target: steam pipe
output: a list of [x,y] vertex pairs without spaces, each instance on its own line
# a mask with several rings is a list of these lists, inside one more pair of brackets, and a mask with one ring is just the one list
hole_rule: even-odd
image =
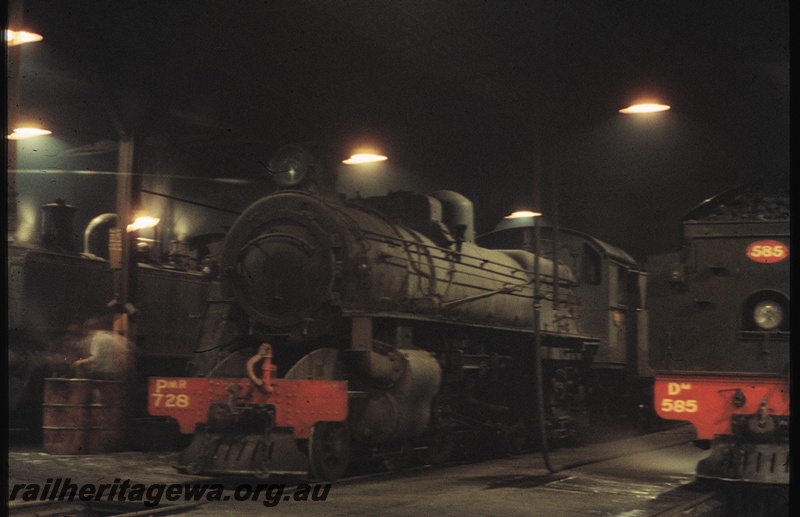
[[90,221],[84,232],[84,253],[105,258],[108,258],[108,234],[106,233],[104,240],[97,233],[103,229],[107,231],[110,228],[116,226],[118,218],[117,214],[113,213],[106,213],[97,216]]

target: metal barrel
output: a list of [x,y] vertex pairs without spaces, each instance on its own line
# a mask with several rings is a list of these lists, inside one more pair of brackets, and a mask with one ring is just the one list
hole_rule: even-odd
[[126,447],[127,423],[127,402],[126,397],[129,392],[129,384],[120,381],[94,380],[92,386],[92,400],[88,407],[87,430],[87,447],[91,453],[114,452],[122,450]]
[[127,427],[127,384],[123,382],[85,379],[45,378],[43,409],[43,451],[52,454],[63,454],[70,455],[112,452],[124,449]]
[[86,439],[87,407],[92,396],[92,379],[76,379],[46,378],[44,385],[43,412],[43,450],[48,453],[55,454],[87,454]]

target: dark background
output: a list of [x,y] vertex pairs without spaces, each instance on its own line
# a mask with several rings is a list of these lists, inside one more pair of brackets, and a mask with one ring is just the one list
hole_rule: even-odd
[[[11,0],[9,21],[45,36],[43,41],[16,47],[9,55],[9,126],[28,118],[52,130],[54,135],[16,142],[16,159],[20,239],[36,227],[37,207],[60,196],[78,208],[78,226],[102,212],[113,211],[118,139],[131,136],[135,145],[134,167],[143,188],[235,211],[272,189],[265,167],[273,152],[286,143],[318,141],[341,151],[342,159],[359,144],[369,143],[390,157],[387,163],[370,168],[339,167],[345,193],[380,194],[391,188],[426,192],[438,188],[457,189],[475,202],[477,233],[487,232],[512,210],[532,207],[535,171],[540,170],[545,217],[552,217],[557,197],[560,224],[592,234],[640,256],[678,246],[678,218],[706,198],[740,183],[789,171],[789,2],[776,0],[682,1],[271,0],[111,1]],[[148,210],[160,211],[167,236],[224,230],[235,214],[206,210],[145,193],[138,197]],[[616,112],[644,94],[673,106],[671,111],[649,116],[622,115]]]

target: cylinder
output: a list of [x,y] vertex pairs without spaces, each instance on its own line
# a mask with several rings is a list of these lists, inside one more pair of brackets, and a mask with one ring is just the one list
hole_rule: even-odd
[[433,397],[438,393],[441,380],[441,368],[433,355],[424,350],[409,350],[403,349],[396,351],[405,358],[405,364],[400,377],[389,389],[369,388],[366,398],[352,402],[350,419],[351,430],[362,440],[369,443],[381,443],[419,437],[425,430],[429,422]]

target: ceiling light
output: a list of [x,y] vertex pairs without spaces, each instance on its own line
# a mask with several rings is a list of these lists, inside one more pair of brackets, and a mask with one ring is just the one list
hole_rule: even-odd
[[10,46],[20,45],[26,43],[41,41],[43,38],[41,35],[24,31],[17,31],[6,29],[6,37],[7,45]]
[[651,113],[665,111],[670,109],[669,105],[660,104],[656,103],[642,103],[640,104],[634,104],[628,107],[619,110],[620,113],[628,114],[632,114]]
[[18,140],[38,136],[42,136],[51,134],[52,132],[48,130],[37,128],[24,127],[22,128],[15,128],[12,133],[6,137],[10,140]]
[[509,215],[504,217],[504,219],[513,219],[531,217],[537,217],[543,215],[539,212],[527,211],[516,211]]
[[387,160],[386,156],[376,154],[368,153],[362,154],[353,154],[349,159],[343,160],[343,164],[358,164],[374,162],[383,161]]
[[156,226],[161,220],[158,218],[147,216],[142,217],[138,217],[132,224],[127,225],[127,232],[130,232],[142,229],[149,228]]

